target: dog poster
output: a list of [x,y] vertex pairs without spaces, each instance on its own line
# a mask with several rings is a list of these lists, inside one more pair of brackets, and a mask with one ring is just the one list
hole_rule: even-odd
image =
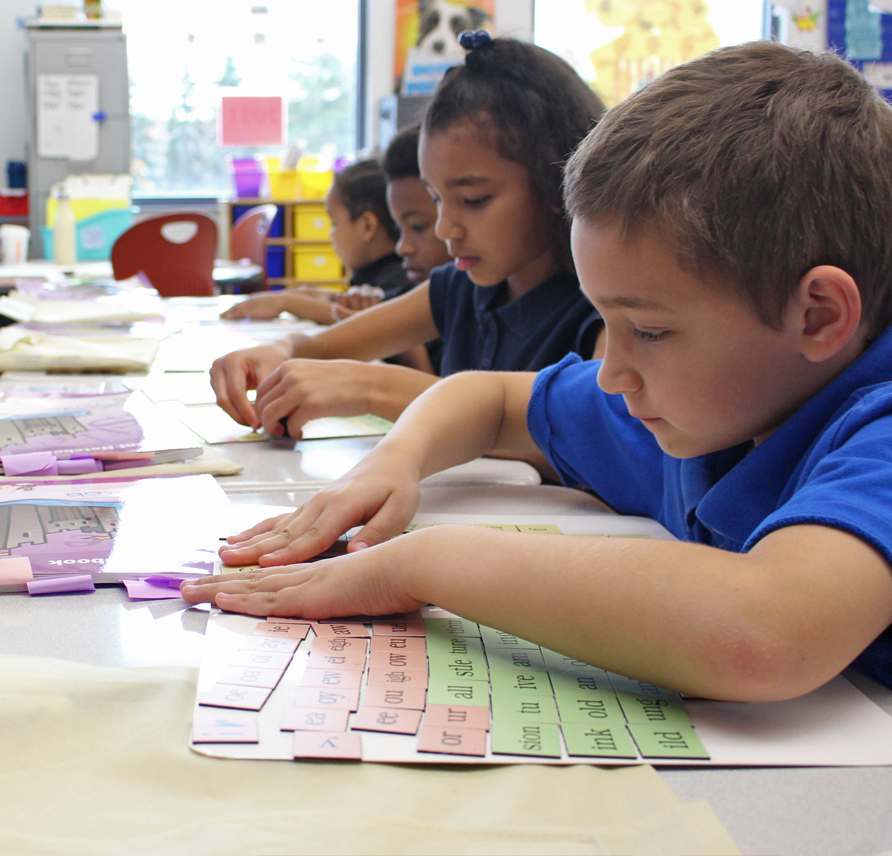
[[397,0],[396,41],[394,71],[396,93],[406,95],[430,95],[447,69],[463,61],[465,52],[458,43],[458,35],[465,30],[487,29],[494,35],[495,0]]

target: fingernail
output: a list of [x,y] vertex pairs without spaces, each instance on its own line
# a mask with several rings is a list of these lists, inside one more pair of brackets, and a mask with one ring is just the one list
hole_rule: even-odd
[[353,545],[353,550],[355,551],[364,549],[368,548],[368,544],[364,542],[355,542]]

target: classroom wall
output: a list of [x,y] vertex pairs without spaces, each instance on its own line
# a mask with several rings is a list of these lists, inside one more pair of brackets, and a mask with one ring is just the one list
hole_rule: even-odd
[[[370,0],[367,6],[366,26],[369,37],[369,61],[366,78],[366,93],[365,136],[361,143],[361,147],[372,148],[378,140],[378,106],[381,98],[393,94],[393,59],[395,36],[396,0]],[[531,40],[533,33],[533,0],[496,0],[496,27],[500,35],[509,35],[520,39]]]
[[33,16],[35,12],[35,0],[2,0],[0,15],[0,114],[3,118],[0,126],[0,186],[6,186],[5,168],[8,160],[27,160],[26,146],[29,135],[29,126],[26,101],[25,66],[24,54],[26,39],[25,31],[18,28],[16,23],[19,18]]

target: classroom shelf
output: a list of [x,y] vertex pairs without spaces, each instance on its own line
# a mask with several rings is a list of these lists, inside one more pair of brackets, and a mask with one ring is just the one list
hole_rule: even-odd
[[238,198],[227,202],[229,227],[246,209],[262,204],[275,204],[279,211],[266,242],[267,260],[267,281],[270,286],[287,288],[302,285],[316,285],[339,291],[347,288],[347,276],[331,245],[329,234],[330,224],[322,202],[315,200],[287,200],[264,198]]

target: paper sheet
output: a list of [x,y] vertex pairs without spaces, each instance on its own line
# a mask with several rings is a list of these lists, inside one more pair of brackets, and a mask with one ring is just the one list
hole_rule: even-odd
[[37,153],[39,158],[66,158],[70,160],[90,161],[97,159],[99,152],[99,123],[92,117],[99,111],[99,76],[94,74],[38,74],[37,79]]
[[353,853],[482,854],[739,854],[739,850],[705,801],[683,804],[650,767],[609,770],[592,767],[403,768],[389,765],[344,763],[236,763],[196,756],[186,747],[197,673],[191,669],[109,669],[65,661],[0,655],[0,683],[6,695],[0,709],[0,796],[5,820],[0,827],[0,852],[49,856],[105,856],[177,853],[242,856],[247,853],[329,854]]

